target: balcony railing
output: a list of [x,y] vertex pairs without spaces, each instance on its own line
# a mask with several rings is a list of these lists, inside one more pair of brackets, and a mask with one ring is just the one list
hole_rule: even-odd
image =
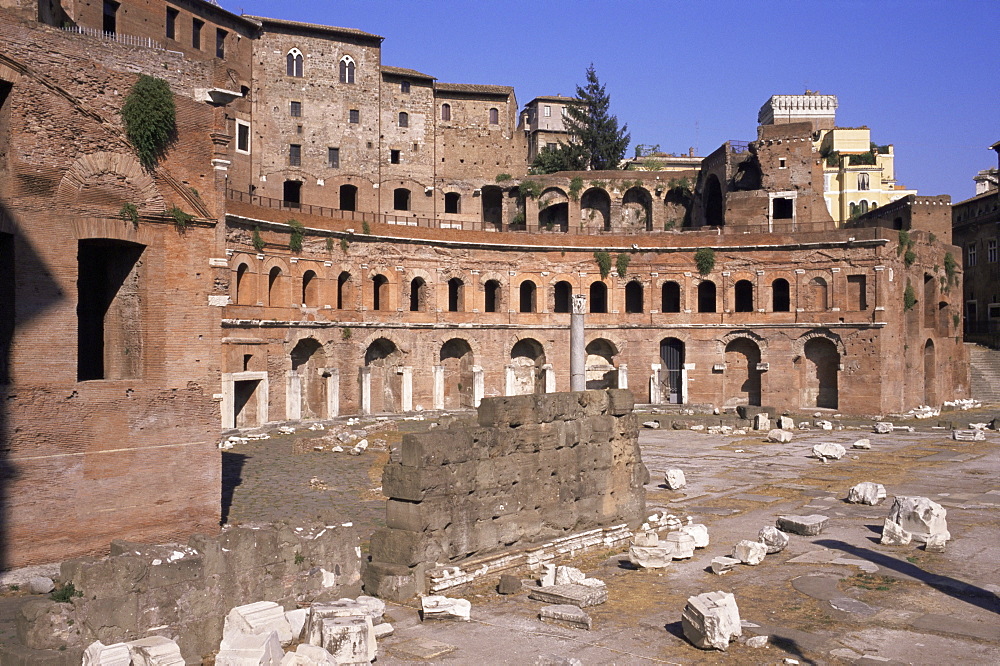
[[98,29],[81,26],[65,26],[60,29],[66,32],[81,34],[109,41],[114,41],[121,44],[138,47],[160,50],[167,50],[163,43],[148,37],[143,37],[132,35],[128,35],[115,32],[106,32]]

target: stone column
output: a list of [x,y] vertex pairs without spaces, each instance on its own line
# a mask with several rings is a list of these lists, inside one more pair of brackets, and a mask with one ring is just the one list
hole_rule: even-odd
[[398,371],[401,376],[401,412],[410,412],[413,410],[412,389],[412,367],[406,366],[399,368]]
[[485,391],[484,374],[482,367],[478,366],[472,366],[473,380],[473,397],[474,407],[478,408],[484,396]]
[[513,391],[515,382],[515,368],[511,365],[507,365],[505,368],[505,387],[504,396],[510,396],[514,395]]
[[628,389],[628,377],[627,364],[619,364],[617,372],[617,388],[622,389]]
[[326,381],[326,393],[327,401],[326,418],[331,419],[340,416],[339,407],[339,368],[326,368],[322,370],[322,375]]
[[570,328],[570,369],[571,391],[581,391],[586,390],[586,372],[585,329],[586,295],[580,294],[574,294],[573,301]]
[[286,409],[285,420],[297,420],[301,419],[301,377],[296,370],[289,370],[287,377],[286,402]]
[[432,372],[433,386],[432,409],[437,410],[444,410],[444,366],[432,366]]
[[544,390],[545,393],[553,393],[556,391],[555,380],[555,374],[551,364],[544,364],[542,367],[542,371]]
[[649,383],[649,400],[650,404],[660,404],[662,401],[662,395],[660,381],[660,364],[651,364],[651,373]]
[[359,370],[360,398],[360,412],[363,416],[371,414],[371,367],[367,366],[363,366]]

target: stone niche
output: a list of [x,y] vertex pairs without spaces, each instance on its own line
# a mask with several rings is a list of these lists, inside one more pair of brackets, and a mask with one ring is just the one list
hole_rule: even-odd
[[478,421],[452,422],[449,426],[407,436],[384,470],[382,491],[390,498],[387,503],[386,527],[375,532],[371,541],[371,560],[363,576],[367,593],[399,602],[426,591],[425,572],[435,565],[460,562],[471,557],[523,548],[542,541],[616,523],[638,524],[645,512],[644,484],[650,478],[640,456],[633,395],[625,389],[529,395],[483,399],[478,412]]

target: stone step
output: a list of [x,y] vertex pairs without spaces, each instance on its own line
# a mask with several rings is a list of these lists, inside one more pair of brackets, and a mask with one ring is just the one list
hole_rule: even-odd
[[970,366],[971,393],[973,397],[987,404],[1000,404],[1000,350],[994,350],[970,343],[966,343]]

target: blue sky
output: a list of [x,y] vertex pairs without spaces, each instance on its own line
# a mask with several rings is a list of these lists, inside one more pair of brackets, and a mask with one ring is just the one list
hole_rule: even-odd
[[449,82],[513,85],[521,106],[537,95],[573,94],[591,61],[611,97],[613,114],[628,124],[634,144],[658,144],[667,152],[685,152],[692,145],[703,156],[725,141],[755,139],[757,110],[773,94],[799,94],[807,88],[839,96],[838,126],[870,126],[874,142],[895,144],[898,182],[925,195],[950,194],[955,202],[973,196],[975,172],[997,165],[996,154],[987,147],[1000,139],[1000,0],[820,1],[695,1],[615,2],[543,0],[506,2],[309,0],[282,3],[257,0],[219,0],[223,7],[233,12],[356,28],[384,36],[382,64],[414,68]]

